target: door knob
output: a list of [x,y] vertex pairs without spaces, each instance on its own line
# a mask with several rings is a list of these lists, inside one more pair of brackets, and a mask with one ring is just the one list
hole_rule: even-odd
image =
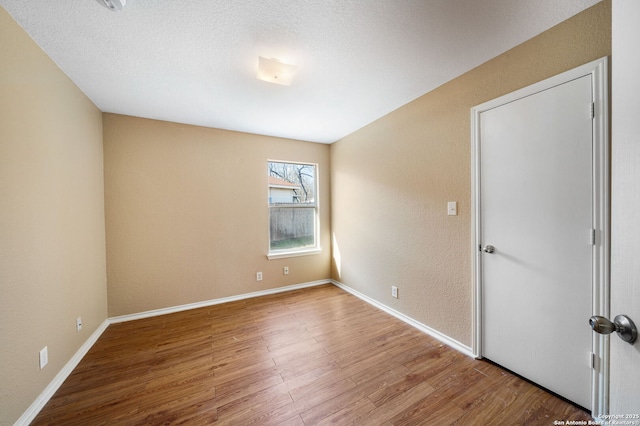
[[491,245],[487,245],[481,250],[484,251],[486,253],[491,254],[495,252],[495,247]]
[[617,315],[612,322],[606,318],[601,316],[592,316],[589,320],[590,325],[594,331],[600,334],[610,334],[615,331],[621,339],[628,343],[633,344],[637,338],[637,329],[633,321],[627,315]]

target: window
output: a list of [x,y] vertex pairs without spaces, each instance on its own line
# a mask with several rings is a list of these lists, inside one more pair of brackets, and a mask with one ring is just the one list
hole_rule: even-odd
[[313,164],[268,161],[268,200],[270,225],[269,232],[269,259],[275,258],[318,253],[319,249],[318,230],[317,165]]

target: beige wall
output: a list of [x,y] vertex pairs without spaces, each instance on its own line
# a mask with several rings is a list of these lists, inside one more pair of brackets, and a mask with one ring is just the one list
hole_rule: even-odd
[[[13,424],[34,401],[79,348],[107,317],[104,217],[102,133],[101,113],[40,49],[4,10],[0,7],[0,424]],[[48,345],[50,363],[41,371],[38,364],[38,351]],[[75,320],[81,315],[84,323],[80,333],[76,333]]]
[[[332,231],[335,242],[332,269],[333,278],[443,333],[467,346],[471,346],[472,289],[471,270],[471,243],[470,108],[484,102],[611,53],[611,1],[605,1],[406,105],[331,146],[332,216]],[[447,216],[446,201],[458,201],[459,216]],[[399,286],[399,299],[391,298],[391,285]]]
[[[104,140],[108,291],[110,316],[130,314],[330,278],[329,204],[329,145],[324,145],[108,114],[104,114]],[[322,254],[268,261],[267,159],[319,163]],[[263,271],[264,281],[257,282],[255,276],[258,271]],[[289,266],[290,274],[283,276],[282,267]]]

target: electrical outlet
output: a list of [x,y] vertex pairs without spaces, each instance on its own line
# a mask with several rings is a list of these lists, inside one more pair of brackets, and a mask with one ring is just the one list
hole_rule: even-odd
[[81,331],[82,327],[82,318],[80,317],[78,317],[76,321],[76,331],[79,332]]
[[263,277],[262,272],[257,272],[256,275],[256,281],[262,281]]
[[288,275],[289,274],[289,270],[288,266],[285,266],[283,269],[283,273],[284,275]]
[[41,371],[47,364],[48,362],[48,348],[46,345],[44,348],[39,351],[39,363]]
[[392,292],[392,297],[397,298],[398,298],[398,288],[396,286],[392,286],[391,288]]

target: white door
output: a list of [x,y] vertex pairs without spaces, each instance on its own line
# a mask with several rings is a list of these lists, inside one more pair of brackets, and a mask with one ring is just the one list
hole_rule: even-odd
[[[614,0],[613,5],[612,25],[613,29],[612,94],[612,217],[611,258],[611,300],[610,319],[619,314],[626,314],[635,322],[636,326],[640,326],[640,104],[637,97],[640,92],[640,58],[638,54],[638,41],[640,37],[640,2],[624,0]],[[631,346],[614,335],[611,339],[610,409],[608,413],[621,416],[618,420],[640,426],[640,341]]]
[[551,81],[476,107],[477,207],[477,233],[481,355],[588,409],[592,409],[592,356],[594,337],[587,320],[594,312],[594,288],[600,268],[599,247],[605,243],[599,210],[594,205],[600,197],[594,186],[598,172],[594,167],[594,123],[591,107],[595,100],[593,74],[579,70],[576,74],[568,73]]

